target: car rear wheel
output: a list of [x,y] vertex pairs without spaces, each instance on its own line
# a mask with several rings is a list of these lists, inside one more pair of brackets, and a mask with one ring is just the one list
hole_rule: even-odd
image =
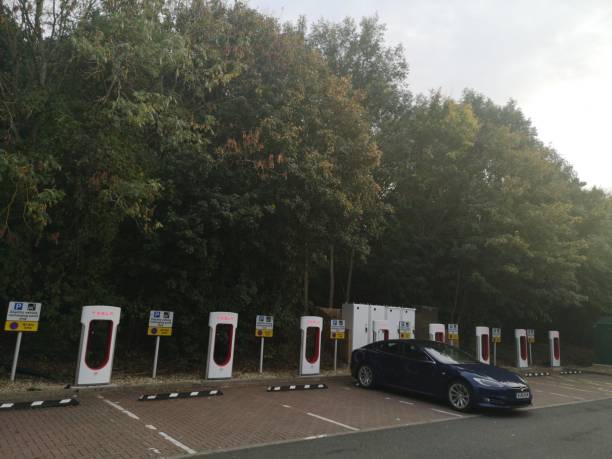
[[359,367],[357,374],[357,378],[359,385],[365,388],[369,389],[374,387],[375,379],[374,372],[373,368],[369,365],[366,364]]
[[458,411],[464,412],[469,410],[472,406],[472,395],[470,387],[466,383],[462,381],[455,381],[449,386],[448,393],[448,400],[452,408]]

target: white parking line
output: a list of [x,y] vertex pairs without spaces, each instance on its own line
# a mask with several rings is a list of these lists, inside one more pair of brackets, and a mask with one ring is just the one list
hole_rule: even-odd
[[282,406],[286,408],[291,408],[291,406],[289,405],[283,404]]
[[559,396],[562,397],[569,398],[577,400],[586,401],[587,399],[580,397],[567,395],[558,393],[550,392],[551,395]]
[[133,419],[140,420],[138,416],[131,412],[125,409],[118,404],[111,401],[103,398],[101,397],[103,400],[105,402],[116,409],[122,412]]
[[359,429],[339,422],[335,421],[331,419],[320,416],[313,413],[307,412],[306,414],[310,416],[327,422],[332,423],[347,429],[354,431],[359,431]]
[[160,435],[167,440],[179,448],[183,450],[189,454],[196,454],[196,451],[190,448],[172,437],[167,434],[163,432],[159,432]]
[[583,392],[592,393],[596,393],[596,391],[592,390],[588,390],[582,389],[572,386],[559,384],[559,388],[560,387],[576,391]]
[[399,404],[400,403],[408,405],[414,405],[414,403],[402,400],[399,400]]
[[436,412],[440,413],[457,417],[463,417],[463,415],[446,411],[437,409],[431,408],[431,410]]
[[304,440],[311,440],[323,438],[327,437],[327,434],[318,434],[320,435],[316,435],[305,437],[304,436]]

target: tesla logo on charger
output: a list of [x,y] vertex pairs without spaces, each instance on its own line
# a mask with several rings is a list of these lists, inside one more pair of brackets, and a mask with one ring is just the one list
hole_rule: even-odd
[[230,316],[219,316],[219,320],[221,321],[225,321],[232,322],[234,321],[234,317]]
[[93,311],[92,314],[93,315],[97,317],[110,317],[114,315],[115,314],[111,311]]

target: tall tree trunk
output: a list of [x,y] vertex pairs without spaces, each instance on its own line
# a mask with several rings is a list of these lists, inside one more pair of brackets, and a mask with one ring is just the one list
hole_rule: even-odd
[[333,309],[334,301],[335,280],[334,267],[334,246],[332,243],[330,246],[330,251],[329,272],[330,276],[329,293],[329,300],[328,307]]
[[306,244],[305,246],[304,272],[303,285],[303,295],[304,293],[303,302],[303,306],[305,315],[308,311],[309,297],[309,252]]
[[451,315],[451,320],[454,321],[458,305],[460,289],[461,277],[461,264],[458,268],[457,272],[456,281],[456,285],[454,298],[453,307]]
[[351,251],[349,266],[347,282],[346,299],[346,303],[350,303],[350,295],[351,291],[352,279],[354,260],[355,249],[353,248]]

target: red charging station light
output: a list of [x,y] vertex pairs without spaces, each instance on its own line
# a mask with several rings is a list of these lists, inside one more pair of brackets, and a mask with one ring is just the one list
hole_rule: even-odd
[[113,322],[109,320],[92,320],[89,324],[85,358],[85,363],[90,370],[99,370],[107,365],[110,358],[110,354],[113,332]]
[[553,349],[555,361],[560,359],[560,346],[559,339],[558,337],[554,337],[553,340]]
[[523,360],[527,360],[527,341],[526,336],[520,336],[520,351],[521,359]]
[[[307,342],[306,349],[306,359],[310,364],[314,364],[318,361],[320,352],[319,344],[320,340],[320,331],[319,327],[307,327],[306,332],[306,338]],[[313,343],[310,346],[309,343]]]
[[483,360],[488,361],[489,359],[489,335],[485,334],[481,335],[481,356]]
[[383,336],[385,341],[389,339],[389,331],[387,330],[383,330]]
[[435,341],[438,342],[444,342],[444,333],[442,332],[436,332],[435,335]]
[[218,324],[215,328],[215,338],[213,358],[216,364],[221,367],[225,366],[230,362],[232,354],[233,336],[233,332],[234,328],[232,324]]

